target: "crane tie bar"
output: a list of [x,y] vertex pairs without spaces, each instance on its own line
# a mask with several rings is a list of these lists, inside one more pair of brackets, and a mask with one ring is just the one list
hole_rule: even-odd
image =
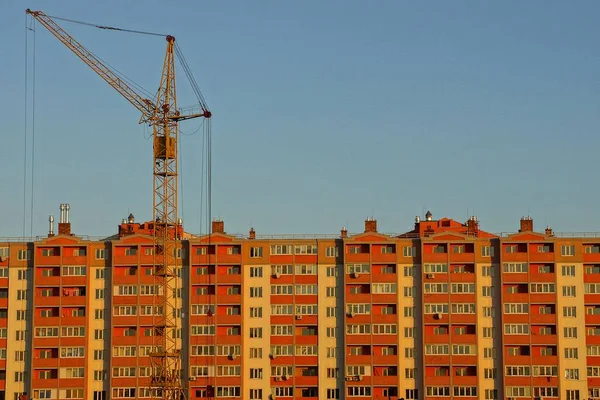
[[100,25],[95,24],[76,20],[59,17],[47,15],[51,18],[64,21],[93,27],[106,30],[111,30],[138,34],[154,36],[160,36],[165,37],[169,35],[163,34],[159,33],[143,31],[133,30],[115,27]]

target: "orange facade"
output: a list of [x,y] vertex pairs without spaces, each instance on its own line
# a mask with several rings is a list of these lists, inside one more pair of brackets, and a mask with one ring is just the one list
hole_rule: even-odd
[[[532,220],[523,218],[518,234],[494,235],[481,230],[475,217],[464,223],[445,218],[435,221],[430,214],[423,220],[418,219],[412,231],[399,235],[378,234],[376,220],[366,220],[364,233],[313,237],[300,236],[260,237],[252,230],[248,236],[226,234],[222,221],[215,221],[212,234],[196,237],[180,232],[184,239],[176,252],[178,280],[175,290],[180,326],[168,333],[178,339],[183,353],[183,375],[190,399],[227,398],[262,399],[286,398],[427,399],[591,398],[600,396],[600,287],[600,237],[565,237],[549,231],[534,233]],[[0,243],[0,398],[14,398],[25,391],[33,398],[66,399],[152,398],[150,357],[155,341],[154,319],[164,311],[152,304],[162,293],[153,276],[152,225],[124,221],[115,237],[93,242],[70,234],[70,225],[61,234],[37,241]]]

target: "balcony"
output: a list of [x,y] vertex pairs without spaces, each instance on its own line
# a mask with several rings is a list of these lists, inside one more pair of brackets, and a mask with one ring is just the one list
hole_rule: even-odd
[[[36,256],[35,259],[35,265],[42,266],[57,266],[61,265],[61,258],[58,254],[57,256]],[[85,265],[85,261],[83,264]]]
[[381,263],[396,264],[397,260],[397,254],[395,253],[382,253],[374,252],[372,255],[372,262],[375,263]]
[[218,254],[217,256],[218,264],[225,264],[229,265],[234,264],[241,264],[242,262],[242,258],[241,254]]
[[584,294],[584,302],[587,304],[600,304],[600,294]]
[[215,320],[217,325],[241,325],[242,321],[242,316],[240,315],[229,315],[223,314],[221,315],[216,315]]
[[552,283],[556,282],[556,274],[554,273],[546,273],[532,272],[530,278],[531,282],[541,282],[539,283],[548,282]]
[[372,376],[371,379],[372,384],[375,385],[398,386],[399,377],[397,376]]
[[216,277],[217,284],[241,284],[242,280],[242,275],[240,274],[217,274]]
[[217,303],[220,304],[232,304],[236,305],[241,304],[241,295],[217,295]]
[[294,376],[293,378],[294,380],[294,384],[297,386],[317,386],[318,384],[318,376]]
[[[346,303],[371,303],[371,294],[369,293],[354,294],[346,293]],[[395,304],[396,302],[392,303]]]
[[85,306],[86,304],[86,297],[84,296],[62,296],[61,299],[61,304],[64,306],[74,305],[77,306]]
[[446,366],[451,365],[449,355],[424,355],[424,364],[427,365],[441,365]]
[[529,303],[529,294],[527,293],[508,293],[504,292],[502,295],[502,299],[503,303]]
[[504,335],[504,345],[529,345],[530,343],[530,336],[528,335]]
[[[371,355],[346,355],[347,364],[360,365],[367,365],[371,364]],[[376,360],[380,357],[392,357],[396,360],[397,360],[397,356],[377,356],[373,359]]]
[[348,263],[369,263],[370,261],[370,254],[368,253],[364,253],[352,254],[349,253],[345,254],[345,261]]
[[38,286],[45,286],[58,287],[60,284],[60,276],[48,276],[36,275],[35,278],[35,285]]
[[531,343],[535,345],[556,345],[557,343],[557,335],[546,335],[532,334],[531,337]]
[[62,265],[78,266],[87,265],[87,256],[63,256],[62,263]]
[[532,293],[530,298],[530,302],[532,303],[545,304],[555,304],[556,302],[556,293]]
[[[398,356],[396,355],[377,355],[373,357],[373,364],[376,365],[396,366],[398,362]],[[371,362],[369,361],[368,361],[364,364],[368,364]],[[360,356],[355,356],[355,357],[359,357]],[[367,356],[365,357],[369,357],[371,356]],[[351,356],[346,356],[349,357]],[[398,377],[393,377],[396,378]]]
[[376,274],[372,275],[372,282],[377,283],[397,283],[398,278],[396,274],[388,273],[384,274]]
[[301,336],[297,335],[295,338],[295,344],[298,345],[317,345],[318,343],[318,335],[311,335]]
[[529,283],[529,277],[527,273],[502,273],[502,281],[504,284],[511,283]]
[[58,306],[60,303],[61,296],[45,296],[37,295],[34,300],[36,306]]
[[346,335],[346,345],[367,345],[371,344],[371,335],[369,334],[361,334],[359,335]]
[[[118,275],[113,277],[113,282],[111,282],[115,285],[132,284],[138,284],[138,276],[136,275]],[[154,278],[150,277],[151,281],[147,283],[152,283]]]
[[474,263],[475,261],[475,254],[471,252],[471,253],[466,252],[462,253],[455,253],[451,252],[450,255],[450,262],[453,263]]
[[[454,376],[453,379],[453,385],[458,386],[478,386],[477,377],[478,376]],[[455,398],[459,396],[455,396],[454,398]],[[454,358],[453,356],[453,360],[454,362]]]
[[477,365],[477,356],[471,355],[453,355],[452,358],[452,364],[455,365],[473,365],[473,366]]
[[[504,357],[505,361],[505,365],[531,365],[532,361],[532,360],[531,356],[523,356],[525,355],[517,356],[511,356],[507,355]],[[507,337],[506,335],[505,338]]]
[[357,273],[355,274],[346,274],[346,284],[367,284],[371,282],[371,274],[363,273]]
[[[67,286],[86,286],[87,284],[87,276],[67,276],[62,278],[62,285]],[[137,283],[137,279],[136,282],[134,283]]]
[[476,324],[477,322],[477,318],[476,314],[453,314],[451,315],[452,323],[455,324]]
[[59,362],[59,358],[35,358],[34,356],[33,364],[33,368],[58,368]]
[[556,314],[531,314],[531,323],[534,324],[556,324]]
[[240,335],[217,335],[216,338],[216,343],[219,344],[241,344],[242,340],[242,336]]
[[508,253],[504,252],[501,256],[501,261],[504,262],[527,262],[528,260],[528,253],[526,252],[522,252]]
[[[452,343],[455,344],[477,344],[477,335],[473,334],[457,334],[453,333],[451,336]],[[456,365],[455,361],[453,364]]]
[[425,334],[424,336],[424,340],[425,344],[449,344],[450,342],[450,335],[448,334]]
[[58,379],[42,379],[34,377],[32,380],[32,386],[34,389],[45,388],[54,387],[54,388],[58,387]]
[[423,253],[422,256],[423,260],[422,262],[423,264],[430,263],[448,263],[448,253]]
[[534,263],[541,262],[554,262],[555,258],[555,253],[553,252],[530,252],[529,254],[529,258],[530,262]]
[[390,345],[396,345],[398,342],[398,335],[389,335],[375,334],[372,336],[372,340],[373,344],[377,345],[381,344]]
[[372,297],[372,303],[379,304],[396,304],[398,301],[398,294],[373,294]]
[[503,322],[504,324],[513,323],[522,323],[529,324],[529,322],[530,314],[504,314],[503,317]]
[[[136,255],[113,255],[112,260],[113,258],[113,265],[138,265],[138,256]],[[51,264],[45,264],[48,265],[53,265]]]
[[439,318],[438,319],[438,314],[424,314],[423,317],[423,322],[426,324],[448,324],[449,318],[448,314],[439,314]]
[[398,321],[398,315],[396,314],[372,314],[372,323],[374,324],[393,323],[397,323]]

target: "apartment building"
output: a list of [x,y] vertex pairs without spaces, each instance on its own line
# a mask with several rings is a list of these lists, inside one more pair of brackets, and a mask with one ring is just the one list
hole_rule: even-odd
[[[335,235],[260,236],[252,229],[247,235],[227,235],[223,221],[213,221],[211,235],[185,235],[174,255],[177,260],[177,286],[174,293],[180,325],[168,332],[179,341],[183,356],[182,373],[190,399],[458,399],[560,398],[570,400],[600,398],[600,235],[557,235],[550,229],[536,233],[531,218],[522,218],[515,234],[492,234],[482,230],[474,216],[464,223],[446,218],[437,220],[430,214],[416,219],[412,230],[401,234],[378,233],[377,221],[369,217],[361,234],[349,234],[345,228]],[[25,392],[33,399],[109,399],[152,398],[150,354],[155,344],[154,320],[165,311],[153,301],[164,293],[153,277],[153,246],[150,224],[136,224],[132,216],[122,222],[116,236],[100,240],[73,235],[67,218],[59,223],[58,234],[28,242],[14,241],[0,242],[0,399],[16,399]]]

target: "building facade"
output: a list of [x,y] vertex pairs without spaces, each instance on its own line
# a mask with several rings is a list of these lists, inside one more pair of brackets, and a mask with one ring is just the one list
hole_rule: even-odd
[[[568,236],[534,231],[532,219],[521,218],[519,233],[496,235],[481,230],[475,216],[463,223],[446,218],[435,220],[429,212],[423,220],[417,218],[412,231],[397,235],[380,234],[375,219],[367,219],[363,233],[351,235],[344,229],[337,235],[313,237],[299,235],[260,237],[252,230],[245,236],[226,234],[222,220],[213,222],[210,236],[186,236],[177,252],[178,285],[174,290],[181,325],[168,332],[180,341],[189,399],[229,398],[258,399],[480,399],[557,398],[571,400],[600,398],[600,235]],[[155,341],[154,319],[164,311],[153,303],[162,293],[153,276],[153,242],[146,225],[129,220],[122,221],[117,236],[97,241],[70,234],[70,222],[60,222],[58,234],[30,242],[14,241],[0,242],[0,399],[15,399],[24,392],[32,399],[107,399],[152,398],[150,357]]]

